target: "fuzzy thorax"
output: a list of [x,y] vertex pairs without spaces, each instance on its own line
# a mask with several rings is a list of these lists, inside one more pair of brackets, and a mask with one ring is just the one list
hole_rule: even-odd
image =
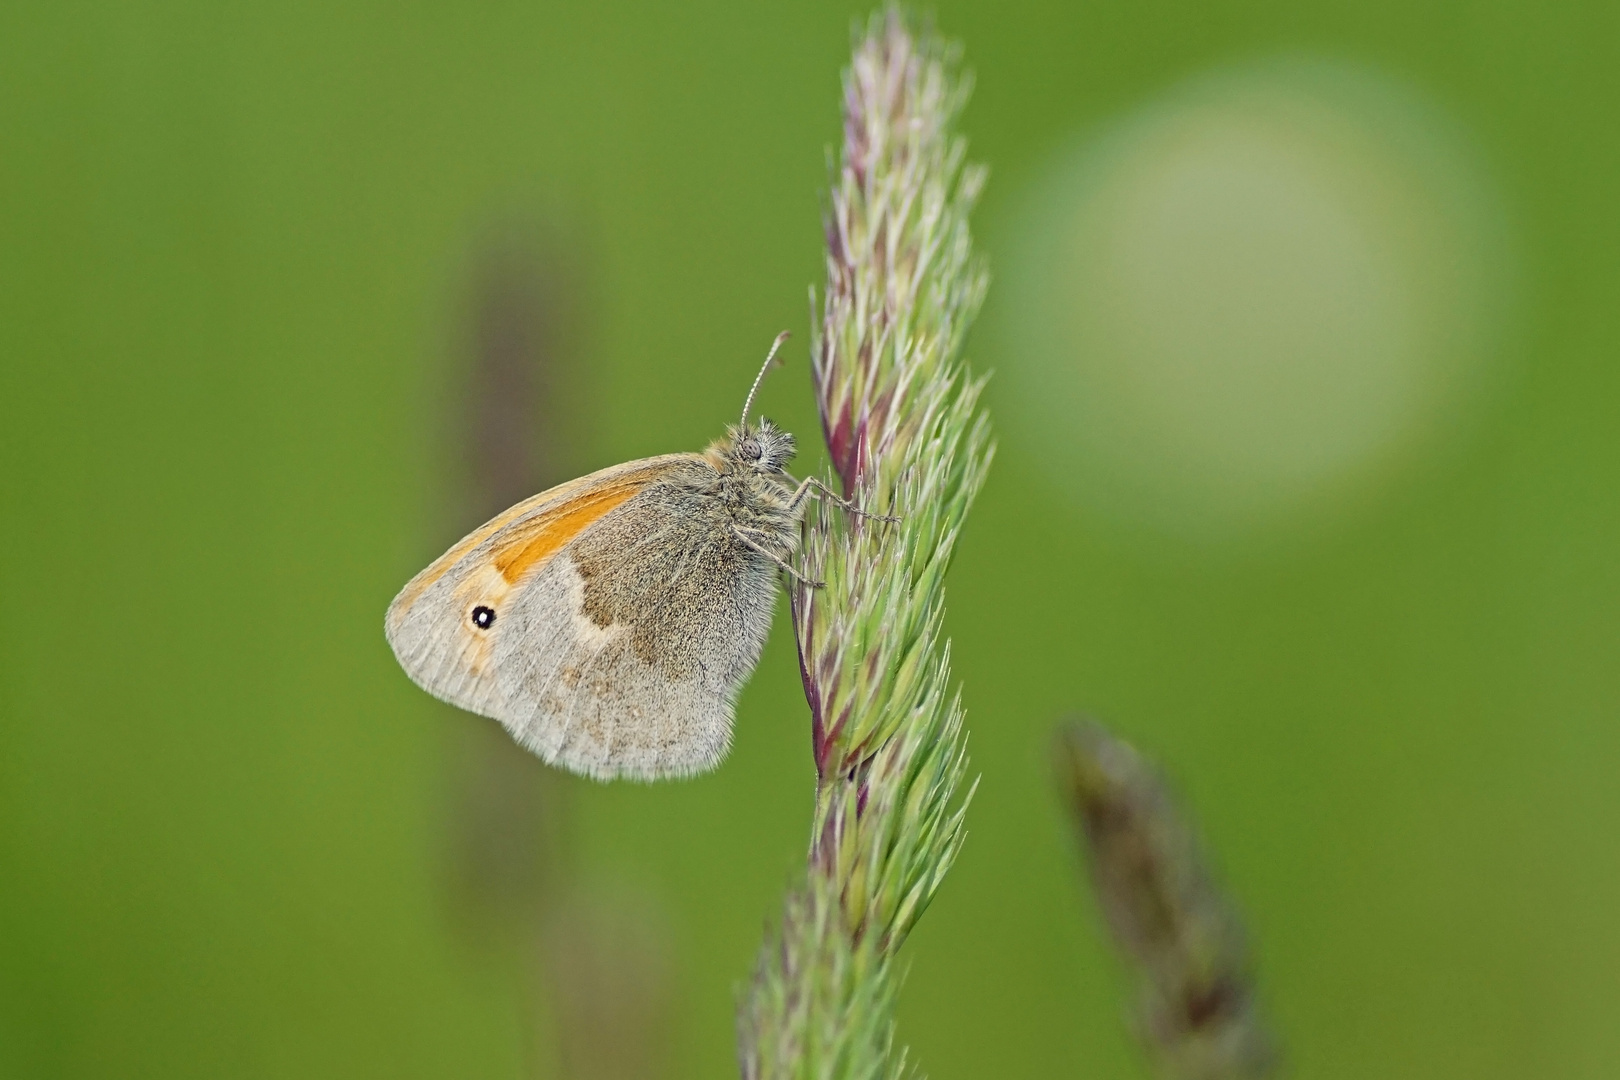
[[710,493],[718,510],[726,516],[739,531],[745,545],[756,545],[778,556],[786,556],[797,548],[799,521],[803,514],[803,501],[795,498],[793,482],[782,469],[795,453],[794,436],[762,418],[757,423],[728,427],[725,437],[709,445],[702,458],[715,470]]

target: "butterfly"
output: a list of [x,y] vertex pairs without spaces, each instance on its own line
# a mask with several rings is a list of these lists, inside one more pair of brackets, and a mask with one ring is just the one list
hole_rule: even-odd
[[821,497],[861,514],[813,477],[797,482],[784,471],[796,450],[793,436],[765,419],[747,420],[755,397],[786,335],[777,337],[745,401],[741,422],[701,453],[668,454],[616,465],[536,494],[478,527],[406,584],[387,609],[386,637],[407,676],[434,697],[500,722],[518,742],[551,764],[599,779],[651,780],[705,772],[719,764],[730,747],[735,699],[756,665],[772,620],[780,573],[819,588],[791,566],[808,497]]

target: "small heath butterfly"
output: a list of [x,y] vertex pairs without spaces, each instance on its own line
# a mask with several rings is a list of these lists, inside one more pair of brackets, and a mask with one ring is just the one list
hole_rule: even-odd
[[746,399],[741,423],[702,453],[669,454],[621,464],[560,485],[519,503],[472,532],[405,585],[386,612],[385,636],[408,677],[435,697],[500,722],[518,742],[549,763],[599,779],[654,779],[695,774],[714,768],[729,750],[735,698],[755,666],[772,621],[779,571],[804,581],[788,562],[796,548],[807,497],[817,495],[860,513],[813,478],[797,483],[783,471],[795,450],[794,437],[763,418],[751,425],[747,417],[760,384],[787,334],[777,337]]

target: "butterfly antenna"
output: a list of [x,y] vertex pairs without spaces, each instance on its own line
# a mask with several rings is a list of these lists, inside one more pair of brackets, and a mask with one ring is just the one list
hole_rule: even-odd
[[770,369],[780,347],[790,336],[789,331],[783,331],[775,339],[745,401],[742,414],[742,427],[747,428],[747,417],[751,410],[757,392],[766,374]]

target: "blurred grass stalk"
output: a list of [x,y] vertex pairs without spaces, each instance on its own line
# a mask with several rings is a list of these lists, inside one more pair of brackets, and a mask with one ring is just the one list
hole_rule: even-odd
[[[514,937],[525,1021],[525,1072],[533,1077],[561,1074],[573,1080],[644,1080],[666,1074],[671,997],[668,944],[662,916],[650,899],[609,887],[586,888],[573,864],[568,842],[577,781],[522,749],[496,725],[454,710],[455,768],[449,784],[449,886],[461,926],[508,949]],[[466,405],[459,414],[455,439],[465,450],[465,484],[454,512],[459,528],[492,515],[567,477],[569,361],[578,305],[577,261],[568,257],[574,245],[538,227],[507,221],[482,238],[476,250],[467,325]]]
[[1075,721],[1062,726],[1055,746],[1059,784],[1072,809],[1088,858],[1091,880],[1109,931],[1138,984],[1136,1032],[1166,1080],[1256,1080],[1274,1074],[1276,1061],[1271,1040],[1259,1017],[1253,989],[1252,967],[1241,923],[1212,878],[1188,821],[1174,804],[1163,778],[1134,748],[1095,723]]
[[823,431],[843,494],[869,512],[899,515],[899,525],[869,520],[823,504],[805,522],[805,573],[826,582],[824,590],[795,586],[790,593],[804,687],[811,711],[817,792],[806,879],[787,898],[781,928],[767,941],[739,1011],[739,1062],[745,1078],[897,1077],[907,1073],[905,1052],[895,1046],[896,952],[934,895],[959,850],[966,802],[963,709],[950,687],[949,646],[942,636],[943,583],[958,533],[991,459],[988,421],[977,405],[983,381],[968,378],[960,358],[962,339],[983,298],[987,277],[971,246],[967,216],[983,184],[983,169],[964,166],[965,141],[952,130],[968,92],[954,47],[891,6],[870,19],[844,77],[844,131],[826,222],[828,278],[811,356]]

